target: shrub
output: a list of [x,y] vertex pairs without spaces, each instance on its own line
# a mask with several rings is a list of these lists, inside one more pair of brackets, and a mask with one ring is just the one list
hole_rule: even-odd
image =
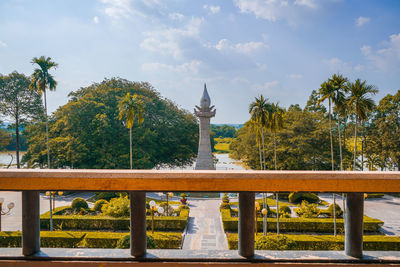
[[107,201],[109,201],[113,198],[115,198],[119,197],[119,193],[115,192],[96,192],[95,195],[96,193],[96,197],[99,201],[99,199],[103,199]]
[[221,203],[220,208],[221,209],[231,209],[231,207],[229,203]]
[[312,193],[300,193],[292,192],[294,193],[290,193],[288,198],[290,203],[296,203],[296,204],[300,203],[304,200],[308,202],[309,203],[318,203],[320,200],[318,196],[316,194]]
[[186,205],[187,203],[187,196],[184,192],[183,194],[182,192],[180,200],[181,204]]
[[180,210],[186,209],[189,210],[189,206],[187,205],[181,205],[177,208]]
[[222,198],[222,202],[225,203],[229,203],[229,197],[227,196],[223,196]]
[[174,212],[174,210],[172,206],[170,205],[168,205],[168,211],[167,208],[167,202],[161,202],[159,205],[161,208],[162,206],[165,212],[168,216],[172,215]]
[[279,213],[281,214],[288,213],[286,214],[291,214],[291,210],[290,207],[289,207],[286,205],[281,205],[279,208]]
[[277,235],[266,235],[268,236],[263,236],[257,239],[256,243],[255,244],[255,249],[260,250],[291,250],[295,248],[296,244],[294,241],[283,235],[275,236]]
[[[335,209],[336,217],[341,218],[343,214],[343,212],[339,205],[337,204],[335,204]],[[332,204],[331,205],[330,204],[328,208],[328,212],[332,218],[334,213],[333,210],[333,204]]]
[[94,205],[93,210],[100,212],[101,212],[101,210],[104,204],[105,205],[109,203],[107,201],[103,199],[100,199],[96,201]]
[[[127,249],[130,248],[130,235],[126,235],[124,236],[118,240],[116,247],[117,248],[123,249]],[[149,235],[147,235],[146,238],[147,247],[148,249],[152,249],[156,248],[155,242],[153,237]]]
[[320,210],[318,208],[316,204],[309,204],[307,201],[303,200],[300,206],[299,204],[298,207],[295,211],[299,217],[308,218],[315,218],[320,214]]
[[102,212],[106,215],[113,217],[127,217],[130,215],[129,202],[129,198],[120,196],[119,198],[113,198],[108,204],[103,206],[102,208]]
[[89,208],[87,203],[85,199],[81,198],[77,198],[73,199],[73,200],[71,204],[71,208],[77,211],[81,211],[83,209],[87,209]]
[[366,199],[382,198],[384,195],[383,193],[368,193],[366,197]]

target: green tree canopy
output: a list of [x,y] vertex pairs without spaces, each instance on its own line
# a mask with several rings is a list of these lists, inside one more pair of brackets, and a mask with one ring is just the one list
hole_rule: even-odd
[[[60,107],[49,120],[50,141],[52,149],[51,154],[53,166],[59,168],[71,167],[76,168],[90,168],[125,169],[129,168],[129,133],[123,123],[119,118],[118,101],[128,93],[140,95],[144,102],[143,123],[140,128],[136,123],[132,129],[133,139],[133,168],[149,169],[158,166],[181,166],[191,163],[197,154],[198,134],[198,126],[196,118],[187,111],[179,109],[173,102],[161,97],[157,91],[148,83],[140,83],[118,78],[111,78],[70,93],[71,100],[65,105]],[[29,145],[29,150],[23,159],[31,166],[39,166],[45,164],[45,148],[44,144],[45,130],[43,123],[38,123],[26,129]]]

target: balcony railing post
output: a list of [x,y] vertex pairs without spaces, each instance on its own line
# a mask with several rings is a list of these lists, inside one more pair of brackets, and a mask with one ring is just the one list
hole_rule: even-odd
[[346,204],[345,229],[345,251],[346,255],[354,257],[361,258],[363,251],[363,221],[364,199],[364,193],[347,193]]
[[255,236],[254,232],[255,226],[255,193],[251,192],[240,192],[239,195],[239,205],[238,240],[238,252],[240,256],[247,257],[254,257],[254,246]]
[[146,192],[130,192],[130,224],[130,233],[131,237],[130,241],[131,255],[135,257],[143,257],[146,253],[146,245],[147,247],[146,240]]
[[40,251],[40,198],[39,191],[23,191],[22,194],[22,254],[25,256],[29,256],[34,254]]

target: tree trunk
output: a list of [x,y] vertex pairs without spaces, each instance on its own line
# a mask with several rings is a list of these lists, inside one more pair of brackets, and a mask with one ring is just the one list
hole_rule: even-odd
[[355,134],[354,149],[354,156],[353,171],[357,170],[356,169],[356,165],[357,149],[357,126],[358,122],[357,120],[357,116],[356,114],[355,125]]
[[265,153],[264,138],[264,134],[263,127],[261,128],[262,132],[262,140],[263,156],[263,170],[267,169],[266,168]]
[[133,169],[133,161],[132,157],[133,159],[132,150],[132,126],[130,129],[130,169]]
[[340,121],[340,117],[338,114],[338,128],[339,144],[340,160],[340,170],[343,171],[343,164],[342,147],[341,136],[341,132],[340,125],[341,127]]
[[331,116],[331,100],[329,97],[329,120],[330,136],[331,153],[331,159],[332,171],[334,171],[334,166],[333,149],[333,138],[332,133]]
[[275,170],[277,170],[277,160],[276,145],[276,132],[274,132],[274,160]]
[[47,166],[49,170],[51,168],[50,161],[50,151],[49,140],[48,125],[48,121],[47,108],[46,91],[45,89],[44,91],[44,100],[45,108],[46,124],[46,135],[47,151],[47,161],[48,163]]
[[259,135],[258,138],[258,147],[259,151],[260,165],[260,170],[264,169],[263,168],[262,161],[261,146],[261,141]]
[[19,108],[17,103],[16,110],[15,119],[16,131],[15,129],[16,137],[16,153],[17,167],[19,170],[20,166],[20,162],[19,147],[20,147],[19,142]]

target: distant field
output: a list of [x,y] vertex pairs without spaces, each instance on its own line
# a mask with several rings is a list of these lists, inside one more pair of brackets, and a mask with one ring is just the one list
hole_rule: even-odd
[[230,151],[229,147],[231,142],[232,142],[233,138],[215,138],[216,143],[214,147],[216,151],[216,153],[229,153]]

